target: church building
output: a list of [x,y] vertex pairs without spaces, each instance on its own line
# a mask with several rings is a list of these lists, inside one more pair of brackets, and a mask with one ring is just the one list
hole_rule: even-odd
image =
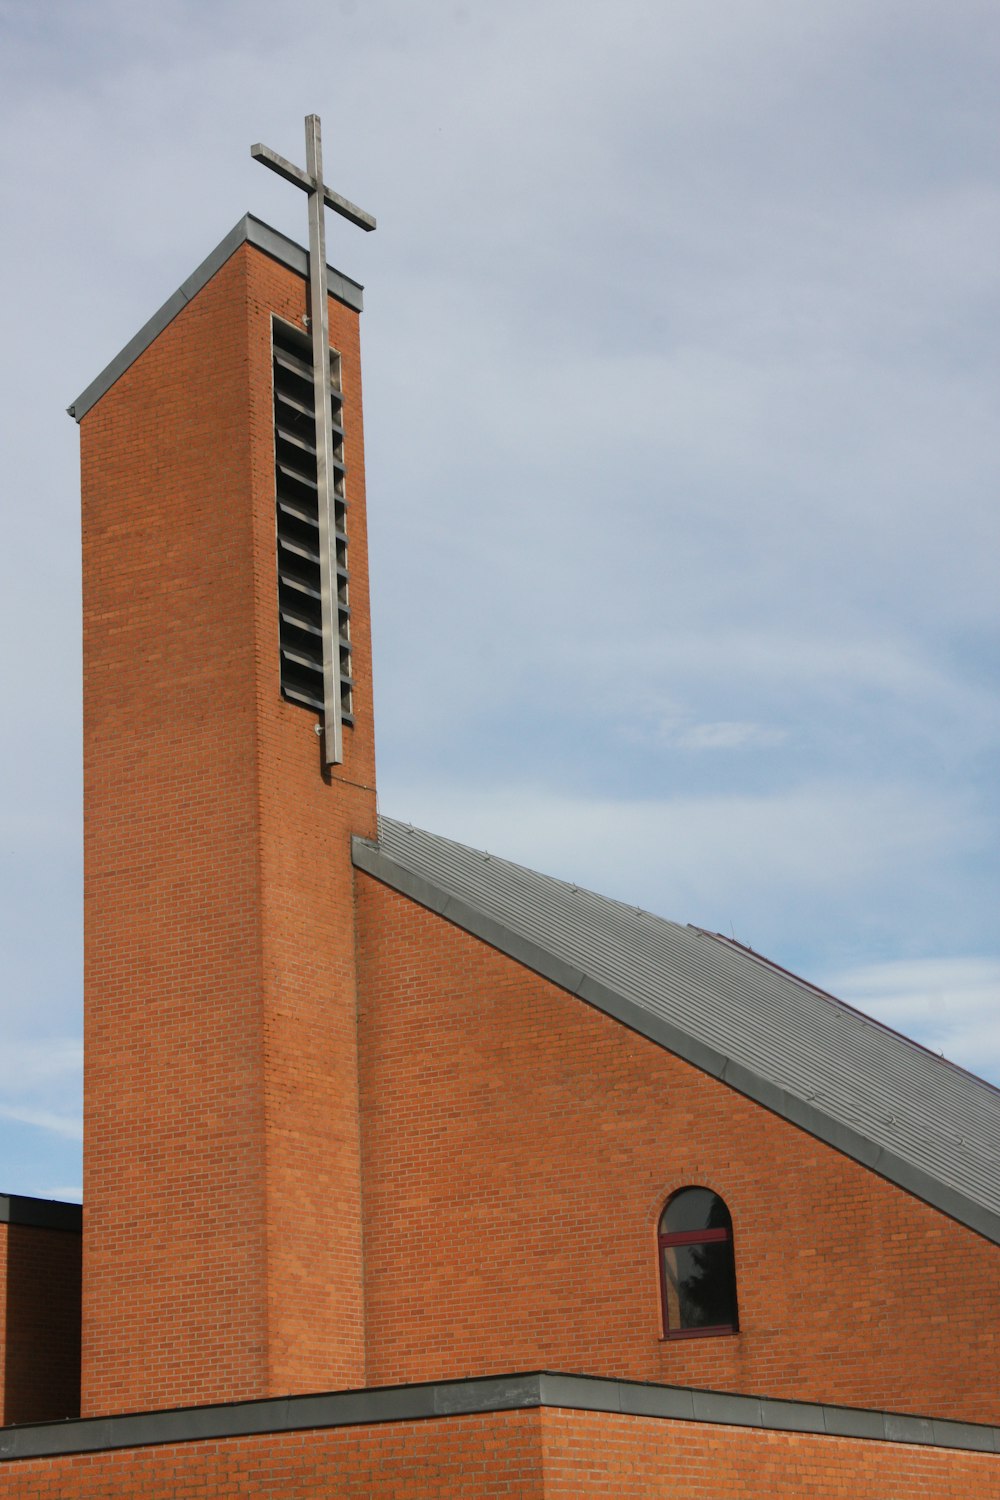
[[85,1111],[83,1207],[0,1195],[0,1500],[193,1500],[198,1497],[335,1500],[669,1500],[1000,1497],[1000,1091],[731,940],[647,913],[377,814],[359,325],[363,289],[325,261],[325,207],[367,230],[375,221],[323,184],[318,120],[309,117],[304,171],[260,145],[254,156],[307,193],[310,251],[251,216],[243,218],[74,403],[82,454],[85,818]]

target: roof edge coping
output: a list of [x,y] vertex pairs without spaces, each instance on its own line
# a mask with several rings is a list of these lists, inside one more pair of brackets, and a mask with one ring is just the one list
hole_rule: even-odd
[[[303,277],[308,276],[308,254],[301,246],[251,214],[246,214],[195,270],[140,329],[66,410],[78,423],[180,312],[244,243],[248,243]],[[327,285],[329,294],[359,313],[363,310],[363,286],[327,264]]]
[[295,1431],[450,1417],[542,1407],[746,1427],[759,1429],[904,1443],[1000,1454],[1000,1427],[867,1409],[553,1372],[532,1372],[409,1385],[259,1399],[241,1402],[0,1428],[0,1461],[10,1461]]

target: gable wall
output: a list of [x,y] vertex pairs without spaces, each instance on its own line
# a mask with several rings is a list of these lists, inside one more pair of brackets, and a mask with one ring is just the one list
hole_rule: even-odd
[[[368,1382],[375,1385],[532,1368],[549,1368],[995,1422],[1000,1414],[1000,1248],[369,877],[357,871]],[[705,1184],[723,1195],[733,1215],[741,1320],[739,1336],[673,1341],[661,1339],[655,1240],[659,1211],[672,1190],[689,1183]]]

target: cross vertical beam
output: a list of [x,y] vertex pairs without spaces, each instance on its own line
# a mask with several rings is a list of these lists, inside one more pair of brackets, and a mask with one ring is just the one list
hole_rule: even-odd
[[328,297],[327,292],[325,236],[325,207],[322,191],[322,154],[320,118],[312,114],[305,120],[307,172],[316,186],[308,195],[309,239],[309,294],[313,365],[323,653],[324,759],[327,765],[343,761],[343,734],[333,488],[333,440],[331,422]]
[[342,713],[332,427],[330,389],[329,326],[325,239],[325,209],[327,205],[365,231],[376,227],[374,218],[323,184],[321,125],[319,115],[306,116],[306,169],[305,173],[260,143],[251,147],[252,156],[307,193],[309,229],[309,296],[315,418],[322,633],[324,720],[323,756],[326,766],[343,761],[343,717]]

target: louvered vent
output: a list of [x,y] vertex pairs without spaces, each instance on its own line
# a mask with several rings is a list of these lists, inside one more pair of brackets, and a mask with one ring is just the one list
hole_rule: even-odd
[[[281,691],[286,698],[323,714],[323,662],[316,448],[311,344],[307,334],[276,318],[272,321],[278,574],[281,666]],[[344,723],[352,724],[351,648],[350,644],[340,356],[331,350],[331,411],[333,434],[333,529],[336,563],[336,594],[342,716]]]

